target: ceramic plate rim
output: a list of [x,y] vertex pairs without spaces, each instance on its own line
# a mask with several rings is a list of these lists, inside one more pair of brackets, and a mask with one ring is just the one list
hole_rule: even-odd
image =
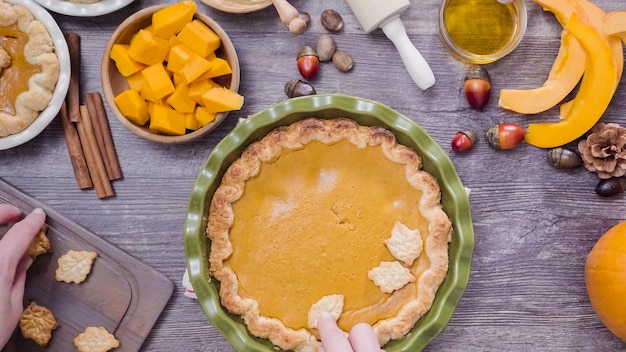
[[191,191],[184,230],[184,248],[189,276],[200,303],[210,323],[219,330],[232,346],[239,351],[275,351],[269,341],[255,337],[250,334],[240,318],[225,311],[219,300],[219,282],[210,279],[208,271],[207,248],[210,244],[205,235],[209,197],[214,191],[226,165],[231,163],[225,160],[238,157],[238,151],[251,142],[260,138],[278,125],[286,125],[306,117],[328,115],[337,117],[341,114],[360,116],[369,125],[383,123],[390,127],[402,145],[417,143],[416,148],[424,160],[424,169],[434,175],[446,175],[443,181],[437,176],[442,190],[442,204],[453,223],[453,242],[450,247],[450,265],[447,277],[437,293],[435,301],[427,314],[417,322],[412,331],[403,339],[389,342],[385,347],[386,352],[417,351],[422,349],[445,328],[464,292],[468,282],[474,243],[474,235],[468,196],[452,163],[445,152],[414,122],[389,107],[371,100],[339,94],[324,94],[285,100],[249,117],[236,127],[217,144],[202,167]]
[[47,108],[43,110],[35,120],[25,129],[15,134],[0,138],[0,150],[9,149],[24,144],[39,135],[52,121],[57,115],[66,96],[69,87],[70,75],[70,62],[68,46],[63,33],[58,25],[49,12],[32,0],[6,0],[7,3],[21,5],[27,8],[37,20],[41,21],[47,28],[55,46],[55,52],[59,60],[60,68],[59,77],[53,93],[52,98]]
[[260,10],[272,5],[272,0],[264,0],[251,3],[252,4],[245,5],[245,1],[240,1],[210,0],[200,0],[205,4],[215,9],[223,12],[232,13],[248,13]]
[[82,17],[89,17],[98,16],[114,12],[132,3],[135,0],[101,0],[97,2],[89,4],[85,3],[77,3],[64,0],[34,0],[42,6],[57,13],[71,16]]

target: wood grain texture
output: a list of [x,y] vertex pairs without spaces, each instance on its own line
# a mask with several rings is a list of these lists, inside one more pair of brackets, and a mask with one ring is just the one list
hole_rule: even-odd
[[[589,304],[584,284],[584,261],[599,235],[626,218],[626,197],[600,198],[593,192],[598,177],[582,169],[567,171],[553,169],[546,161],[546,151],[525,145],[509,151],[494,152],[484,141],[481,134],[493,123],[541,121],[558,118],[557,108],[535,117],[512,114],[497,108],[497,91],[502,88],[530,88],[543,84],[558,50],[561,28],[551,13],[528,1],[528,32],[515,52],[486,67],[492,77],[492,97],[482,113],[469,109],[461,88],[467,66],[451,58],[437,37],[439,0],[413,1],[411,7],[401,16],[411,39],[433,68],[438,83],[423,92],[409,78],[392,43],[378,30],[366,35],[346,3],[339,0],[291,0],[297,10],[311,14],[311,24],[302,36],[289,33],[272,7],[245,14],[224,13],[198,2],[199,10],[217,21],[229,34],[239,55],[241,70],[240,92],[246,97],[243,109],[230,115],[218,128],[199,140],[179,145],[162,145],[137,138],[109,114],[109,120],[124,178],[115,182],[115,197],[99,200],[92,190],[77,189],[59,118],[40,135],[24,145],[0,152],[0,177],[167,275],[176,285],[175,293],[143,346],[141,351],[235,351],[208,322],[198,303],[183,296],[181,283],[185,262],[182,235],[188,196],[197,174],[214,146],[242,119],[286,98],[282,90],[286,81],[300,77],[294,61],[301,45],[314,45],[323,30],[318,16],[329,7],[341,13],[346,25],[335,37],[338,47],[351,53],[356,65],[350,73],[340,73],[330,64],[321,65],[318,75],[310,81],[319,93],[342,93],[376,100],[391,107],[420,124],[449,155],[470,194],[476,242],[468,288],[444,331],[435,338],[425,351],[626,351],[626,346],[601,325]],[[138,0],[114,13],[88,19],[52,14],[65,32],[76,31],[82,38],[82,91],[101,91],[100,63],[106,43],[118,24],[131,14],[150,5],[165,3],[154,0]],[[601,121],[626,124],[626,78],[622,78],[620,87]],[[481,138],[469,154],[454,154],[449,144],[458,129],[474,128]],[[606,11],[626,8],[622,0],[596,0],[597,4]]]

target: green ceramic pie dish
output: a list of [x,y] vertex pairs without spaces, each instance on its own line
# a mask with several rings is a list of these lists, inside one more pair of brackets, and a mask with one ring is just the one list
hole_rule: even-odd
[[438,290],[434,303],[429,312],[418,321],[410,333],[402,339],[390,342],[383,347],[387,352],[420,351],[446,326],[465,290],[469,276],[474,240],[471,212],[467,194],[452,163],[445,152],[433,141],[429,135],[414,122],[392,109],[378,102],[345,95],[330,94],[293,98],[274,105],[248,118],[236,127],[214,148],[200,172],[191,191],[185,223],[184,236],[185,253],[190,280],[202,307],[211,324],[216,327],[237,351],[254,351],[273,352],[277,350],[270,341],[252,336],[240,318],[227,312],[219,301],[219,282],[209,276],[208,254],[210,250],[210,242],[205,235],[209,206],[212,196],[219,184],[223,174],[230,164],[239,157],[246,146],[260,139],[276,127],[289,124],[307,117],[328,118],[347,117],[362,125],[377,125],[386,127],[396,135],[398,142],[416,150],[423,158],[423,169],[437,178],[441,187],[443,208],[453,223],[453,232],[449,252],[449,269],[445,280]]

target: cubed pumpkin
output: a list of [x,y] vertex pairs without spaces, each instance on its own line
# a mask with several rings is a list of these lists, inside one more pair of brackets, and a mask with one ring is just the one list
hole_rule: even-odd
[[194,112],[196,106],[196,102],[189,97],[188,91],[188,87],[183,84],[176,86],[176,91],[168,97],[166,101],[173,109],[180,113],[190,113]]
[[219,85],[210,79],[198,79],[188,85],[188,90],[190,98],[200,105],[204,105],[204,102],[201,96],[210,89],[218,86]]
[[194,113],[187,113],[186,115],[185,113],[186,129],[190,130],[194,131],[200,128],[199,122],[196,118]]
[[195,113],[195,118],[196,118],[198,122],[200,127],[204,126],[210,123],[215,120],[216,116],[216,112],[212,112],[207,109],[203,107],[197,107]]
[[214,112],[223,112],[227,111],[238,110],[242,107],[244,98],[238,93],[224,87],[214,87],[203,93],[201,97],[204,103],[204,107],[209,111]]
[[193,1],[180,1],[180,2],[173,4],[155,12],[152,17],[152,23],[153,27],[152,31],[155,36],[167,39],[176,34],[185,26],[185,24],[191,21],[197,8],[197,4]]
[[182,135],[187,131],[185,126],[186,122],[185,114],[182,114],[164,105],[158,104],[154,104],[150,110],[150,121],[149,128],[168,135]]
[[173,83],[162,62],[159,62],[148,67],[141,71],[147,83],[150,87],[154,93],[156,97],[160,99],[175,91],[175,87]]
[[186,63],[178,72],[181,76],[183,80],[187,84],[193,82],[205,73],[210,70],[211,66],[210,62],[202,57],[196,54],[186,62]]
[[140,96],[138,92],[132,89],[129,89],[117,95],[114,99],[115,104],[123,115],[128,119],[136,124],[142,126],[148,121],[149,117],[146,101]]
[[118,70],[122,76],[127,77],[142,70],[146,65],[139,62],[133,59],[129,54],[129,45],[125,44],[114,44],[111,49],[110,57],[116,64]]
[[129,56],[136,61],[147,65],[151,65],[163,62],[169,50],[169,45],[168,40],[154,36],[149,30],[144,29],[140,29],[131,41],[128,50]]
[[146,84],[145,78],[144,78],[142,73],[141,72],[137,72],[127,77],[126,78],[127,82],[130,88],[138,92],[141,92],[141,90],[144,84]]
[[221,44],[221,40],[217,34],[201,21],[197,20],[193,20],[186,24],[177,36],[178,40],[183,43],[203,57],[207,57],[212,52],[216,50]]
[[167,61],[167,70],[173,72],[178,73],[193,56],[197,54],[187,46],[181,43],[171,46],[168,56]]

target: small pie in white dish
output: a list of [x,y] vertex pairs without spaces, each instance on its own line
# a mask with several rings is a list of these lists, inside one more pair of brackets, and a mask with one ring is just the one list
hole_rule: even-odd
[[4,137],[21,132],[29,126],[50,103],[60,75],[60,62],[55,50],[55,45],[52,38],[45,25],[34,17],[30,10],[23,6],[11,4],[0,0],[0,60],[1,64],[0,77],[0,137]]

